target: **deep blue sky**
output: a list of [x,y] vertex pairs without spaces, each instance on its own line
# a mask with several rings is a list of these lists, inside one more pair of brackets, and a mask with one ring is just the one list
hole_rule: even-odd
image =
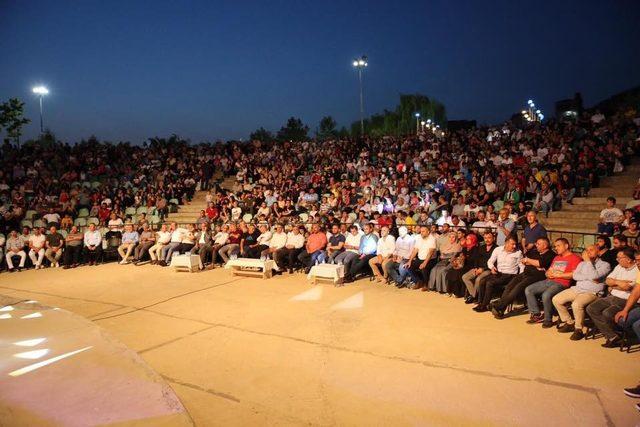
[[141,141],[151,136],[175,133],[195,141],[246,137],[259,125],[275,131],[293,114],[315,129],[321,116],[329,114],[345,126],[358,118],[357,76],[350,64],[354,57],[364,53],[370,57],[365,77],[365,109],[367,114],[396,106],[399,93],[424,93],[445,103],[450,119],[476,119],[487,124],[503,121],[532,97],[550,115],[554,101],[581,90],[588,105],[640,83],[640,0],[443,1],[186,1],[60,1],[0,0],[0,100],[18,96],[27,102],[26,113],[33,121],[24,132],[28,138],[38,133],[38,107],[30,88],[37,83],[45,83],[52,93],[45,99],[45,124],[60,137],[71,142],[95,133],[100,139]]

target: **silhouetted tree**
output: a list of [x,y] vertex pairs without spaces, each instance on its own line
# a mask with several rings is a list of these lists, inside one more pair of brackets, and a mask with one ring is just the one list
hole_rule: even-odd
[[14,139],[18,145],[20,142],[20,137],[22,134],[22,127],[32,121],[24,117],[24,103],[17,98],[12,98],[7,102],[0,104],[0,130],[4,129],[9,137]]
[[308,135],[309,127],[303,124],[300,118],[290,117],[287,122],[286,126],[281,127],[277,134],[277,139],[281,141],[303,141],[308,139]]

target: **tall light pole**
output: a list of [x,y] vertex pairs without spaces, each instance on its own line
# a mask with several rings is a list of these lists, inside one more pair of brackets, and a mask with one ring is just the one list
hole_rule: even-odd
[[363,86],[362,75],[363,69],[368,66],[367,57],[364,55],[359,58],[353,61],[353,65],[358,71],[359,82],[360,100],[360,116],[361,132],[361,136],[364,137],[364,109]]
[[416,118],[416,134],[420,133],[419,132],[420,117],[420,113],[418,112],[417,112],[414,114]]
[[32,89],[33,93],[39,96],[40,112],[40,129],[42,135],[44,133],[43,120],[43,97],[49,93],[48,89],[44,86],[37,86]]

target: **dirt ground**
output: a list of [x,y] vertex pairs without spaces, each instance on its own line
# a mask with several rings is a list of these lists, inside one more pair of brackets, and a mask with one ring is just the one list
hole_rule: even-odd
[[110,264],[69,270],[53,269],[0,275],[0,294],[16,298],[31,299],[87,317],[134,351],[171,386],[189,412],[196,425],[606,425],[630,426],[640,423],[640,414],[633,407],[636,402],[623,395],[622,388],[636,385],[640,378],[640,356],[600,348],[601,341],[570,342],[568,335],[526,324],[524,314],[498,321],[489,313],[477,314],[460,300],[437,294],[400,289],[364,280],[339,288],[329,285],[310,286],[302,274],[278,276],[268,280],[234,277],[224,268],[200,273],[180,273],[161,267]]

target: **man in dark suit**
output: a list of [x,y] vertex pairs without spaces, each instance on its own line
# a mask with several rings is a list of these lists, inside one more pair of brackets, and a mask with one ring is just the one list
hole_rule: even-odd
[[210,255],[212,251],[212,240],[211,235],[209,231],[209,225],[206,221],[200,224],[200,228],[195,236],[195,244],[192,250],[193,253],[197,253],[200,258],[199,269],[203,270],[207,259]]

